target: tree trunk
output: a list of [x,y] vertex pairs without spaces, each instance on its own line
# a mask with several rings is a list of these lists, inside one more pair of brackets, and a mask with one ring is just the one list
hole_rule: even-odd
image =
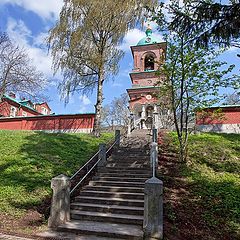
[[103,96],[103,90],[104,74],[103,70],[101,70],[99,71],[98,80],[97,97],[97,100],[95,106],[95,114],[93,130],[93,135],[97,137],[101,136],[100,135],[100,131],[101,117],[102,108]]

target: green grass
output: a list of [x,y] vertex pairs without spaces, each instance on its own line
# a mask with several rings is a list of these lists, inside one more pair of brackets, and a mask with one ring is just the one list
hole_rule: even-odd
[[[189,137],[188,158],[188,163],[182,166],[181,173],[187,180],[189,184],[192,195],[193,194],[204,211],[202,216],[209,226],[219,229],[219,231],[223,231],[223,227],[227,231],[236,233],[240,235],[240,134],[221,134],[201,133],[203,134],[192,135]],[[172,149],[176,149],[177,143],[177,137],[175,133],[170,133],[173,140]]]
[[66,175],[70,176],[82,165],[97,151],[99,143],[106,142],[112,139],[113,134],[109,133],[103,134],[99,139],[86,134],[53,134],[41,132],[7,131],[3,130],[0,133],[0,141],[1,139],[0,149],[0,214],[10,216],[19,217],[23,215],[27,209],[30,209],[42,203],[46,197],[50,195],[51,191],[50,186],[50,182],[51,178],[62,173]]

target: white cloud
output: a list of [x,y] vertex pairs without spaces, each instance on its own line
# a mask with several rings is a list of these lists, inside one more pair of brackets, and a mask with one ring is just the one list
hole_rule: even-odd
[[[124,51],[128,51],[130,48],[130,46],[138,45],[137,44],[140,40],[146,36],[145,32],[140,30],[136,28],[135,28],[131,30],[124,36],[123,42],[120,46],[120,50],[121,49]],[[163,39],[161,35],[157,32],[157,24],[155,23],[150,23],[150,24],[152,28],[153,32],[152,36],[160,39],[161,42]],[[144,24],[147,25],[147,24],[148,23]]]
[[54,21],[57,19],[61,9],[63,5],[63,0],[1,0],[0,3],[0,5],[6,4],[17,5],[23,8],[28,11],[31,11],[35,13],[40,17],[45,20],[50,20]]
[[91,100],[84,94],[85,95],[81,95],[79,98],[81,102],[81,104],[83,104],[85,106],[91,104]]
[[79,111],[80,113],[84,113],[89,112],[89,106],[87,106],[91,104],[91,100],[84,94],[85,95],[82,95],[79,97],[80,101],[80,107]]
[[144,32],[140,30],[135,28],[135,29],[130,30],[126,35],[123,40],[123,43],[120,47],[120,49],[125,50],[123,51],[129,50],[129,47],[135,45],[137,45],[138,41],[144,37],[145,37],[145,33]]
[[[24,47],[26,50],[29,56],[32,61],[32,65],[36,66],[37,70],[38,70],[44,73],[46,77],[50,78],[53,76],[53,72],[51,68],[52,64],[52,59],[50,55],[48,54],[46,46],[44,39],[47,35],[47,33],[43,33],[43,32],[36,36],[33,36],[31,31],[30,31],[22,20],[18,20],[18,21],[12,18],[8,18],[7,28],[7,32],[11,39],[17,43],[20,47]],[[55,77],[59,77],[61,76],[57,76]]]

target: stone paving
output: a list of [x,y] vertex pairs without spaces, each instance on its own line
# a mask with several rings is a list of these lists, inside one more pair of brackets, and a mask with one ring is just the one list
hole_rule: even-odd
[[33,240],[29,238],[24,238],[10,235],[2,234],[0,232],[0,240]]

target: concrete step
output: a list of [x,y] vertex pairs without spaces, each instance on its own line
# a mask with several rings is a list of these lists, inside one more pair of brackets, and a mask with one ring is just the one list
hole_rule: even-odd
[[129,169],[134,168],[150,168],[150,163],[144,163],[146,164],[138,163],[120,163],[114,162],[112,163],[107,163],[106,167],[109,168],[107,167],[122,168],[131,168]]
[[110,213],[121,214],[123,213],[129,215],[139,215],[143,216],[144,212],[144,208],[140,207],[128,206],[110,205],[100,204],[82,203],[75,202],[71,204],[71,209],[77,210],[88,211],[99,212]]
[[140,207],[144,207],[144,200],[131,199],[113,198],[95,197],[79,196],[75,198],[75,202],[86,203],[95,203],[102,204],[107,205],[105,204],[112,205],[131,206]]
[[116,157],[120,156],[121,157],[126,157],[127,159],[127,157],[131,158],[142,157],[142,158],[147,157],[150,155],[150,151],[146,150],[147,151],[138,152],[120,151],[116,151],[110,156],[112,157]]
[[149,151],[150,151],[150,147],[148,146],[149,147],[136,148],[132,147],[128,147],[124,146],[126,147],[120,147],[112,152],[114,153],[112,154],[118,153],[133,154],[137,154],[139,155],[144,154]]
[[119,159],[111,159],[111,158],[107,160],[107,163],[110,163],[123,164],[127,166],[128,165],[135,164],[133,163],[138,164],[150,164],[150,157],[149,157],[145,159],[121,159],[117,158]]
[[151,178],[151,174],[137,173],[131,174],[133,173],[126,173],[122,172],[124,173],[119,172],[121,173],[117,172],[112,173],[110,172],[102,172],[97,174],[99,175],[97,176],[104,177],[119,177],[120,179],[125,177],[127,178],[131,177],[132,178]]
[[142,193],[133,193],[123,192],[119,192],[113,193],[115,192],[99,191],[94,191],[84,190],[82,191],[81,191],[79,196],[86,196],[99,197],[114,198],[131,199],[144,199],[144,194]]
[[142,193],[144,192],[144,188],[142,187],[126,187],[110,186],[87,186],[83,188],[83,190],[96,191],[104,191],[116,193],[116,192],[120,192],[137,193]]
[[90,181],[89,184],[91,186],[110,186],[127,187],[144,187],[144,182],[127,182],[111,181]]
[[122,182],[132,182],[143,183],[149,178],[139,178],[133,177],[129,178],[125,177],[120,178],[118,177],[100,176],[97,176],[93,177],[93,180],[100,181],[107,181]]
[[121,173],[125,172],[123,173],[136,174],[151,174],[151,169],[150,167],[144,168],[145,167],[138,168],[140,167],[136,168],[132,168],[118,167],[106,167],[98,170],[99,173]]
[[58,231],[67,231],[73,233],[83,234],[88,235],[86,234],[94,235],[102,237],[110,237],[126,239],[139,240],[143,238],[143,235],[142,226],[135,225],[121,224],[108,222],[104,222],[80,221],[75,220],[62,225],[58,228]]
[[112,213],[94,212],[87,211],[71,210],[71,219],[76,220],[93,221],[104,222],[119,223],[128,224],[143,225],[143,216],[136,215],[116,214]]
[[[40,239],[59,240],[122,240],[123,238],[102,237],[94,235],[87,235],[83,234],[79,235],[76,233],[64,232],[49,230],[48,231],[41,233],[37,234],[38,237],[40,237]],[[0,238],[1,240],[1,236],[0,234]],[[13,240],[12,238],[11,240]]]
[[149,159],[150,155],[150,154],[145,153],[144,155],[144,153],[132,154],[127,153],[125,154],[121,152],[120,153],[116,153],[112,154],[110,158],[117,159],[141,159],[139,160],[144,159]]

